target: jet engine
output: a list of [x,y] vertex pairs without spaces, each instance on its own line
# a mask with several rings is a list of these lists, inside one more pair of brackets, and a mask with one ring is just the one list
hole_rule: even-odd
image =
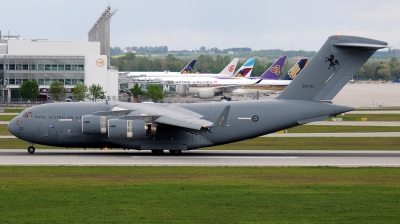
[[82,116],[82,133],[85,134],[98,135],[107,133],[107,116],[91,115],[86,115]]
[[111,139],[122,139],[141,138],[146,137],[146,122],[143,120],[135,120],[115,119],[110,119],[108,122],[108,137]]
[[205,99],[212,98],[216,95],[215,94],[214,90],[210,89],[202,89],[198,91],[198,95],[200,99]]

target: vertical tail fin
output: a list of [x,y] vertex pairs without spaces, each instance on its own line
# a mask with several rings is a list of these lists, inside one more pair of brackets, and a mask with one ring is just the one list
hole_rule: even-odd
[[197,60],[194,59],[190,61],[180,73],[183,74],[190,74]]
[[200,68],[198,68],[195,73],[196,74],[201,74],[202,73],[202,69]]
[[229,75],[229,76],[233,75],[234,72],[238,62],[239,58],[235,58],[218,74],[223,75]]
[[281,74],[281,71],[283,67],[284,63],[286,59],[286,56],[281,56],[263,73],[260,77],[261,79],[278,80]]
[[376,51],[387,46],[386,42],[354,36],[331,36],[303,70],[297,76],[282,92],[276,99],[287,99],[304,100],[317,101],[332,100],[336,95],[358,70],[370,57]]
[[243,70],[243,72],[242,76],[245,77],[249,77],[251,74],[251,72],[253,68],[254,64],[256,60],[255,58],[249,58],[237,71],[236,73],[231,76],[234,77],[241,77],[237,75],[239,74],[238,73],[242,70]]
[[283,80],[293,80],[297,75],[308,63],[309,59],[300,59],[288,72],[282,79]]

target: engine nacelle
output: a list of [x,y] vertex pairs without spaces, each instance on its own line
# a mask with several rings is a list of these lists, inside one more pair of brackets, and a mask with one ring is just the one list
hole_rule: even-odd
[[107,133],[107,116],[91,115],[86,115],[82,116],[82,133],[85,134],[98,135]]
[[205,99],[212,98],[216,95],[215,94],[214,90],[210,89],[201,89],[198,91],[198,95],[200,99]]
[[134,120],[114,119],[110,119],[108,122],[108,138],[113,139],[122,139],[141,138],[146,137],[146,122],[143,120]]

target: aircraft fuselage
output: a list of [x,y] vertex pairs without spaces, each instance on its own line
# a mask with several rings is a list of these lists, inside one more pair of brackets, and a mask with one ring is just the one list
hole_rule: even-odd
[[352,110],[352,108],[318,102],[295,100],[265,100],[260,101],[219,102],[213,103],[177,104],[181,107],[203,115],[203,119],[213,122],[217,119],[226,106],[230,105],[231,109],[226,119],[226,125],[222,126],[210,127],[204,130],[192,130],[172,125],[158,124],[151,124],[156,130],[146,130],[146,136],[138,138],[122,138],[114,139],[109,137],[108,132],[111,127],[107,126],[107,133],[101,134],[84,134],[82,117],[100,111],[108,111],[116,107],[131,111],[147,109],[146,110],[157,115],[157,111],[172,104],[140,104],[120,102],[74,103],[57,103],[41,105],[26,109],[11,121],[8,127],[10,132],[17,137],[31,143],[62,147],[125,148],[142,150],[151,149],[166,149],[187,150],[216,145],[252,138],[313,121],[324,119],[329,116]]

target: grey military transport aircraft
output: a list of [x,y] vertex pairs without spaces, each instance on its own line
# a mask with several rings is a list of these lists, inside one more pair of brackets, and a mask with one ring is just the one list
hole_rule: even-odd
[[119,148],[142,150],[150,150],[154,153],[162,153],[165,149],[173,153],[248,139],[311,122],[325,120],[330,116],[339,114],[353,110],[353,108],[331,104],[331,101],[335,96],[376,50],[387,47],[387,42],[352,36],[331,36],[309,63],[283,91],[277,98],[267,100],[185,104],[156,104],[113,102],[109,101],[101,102],[70,102],[46,104],[32,107],[25,110],[11,121],[8,126],[9,131],[17,137],[29,143],[28,152],[35,153],[34,143],[63,147]]

